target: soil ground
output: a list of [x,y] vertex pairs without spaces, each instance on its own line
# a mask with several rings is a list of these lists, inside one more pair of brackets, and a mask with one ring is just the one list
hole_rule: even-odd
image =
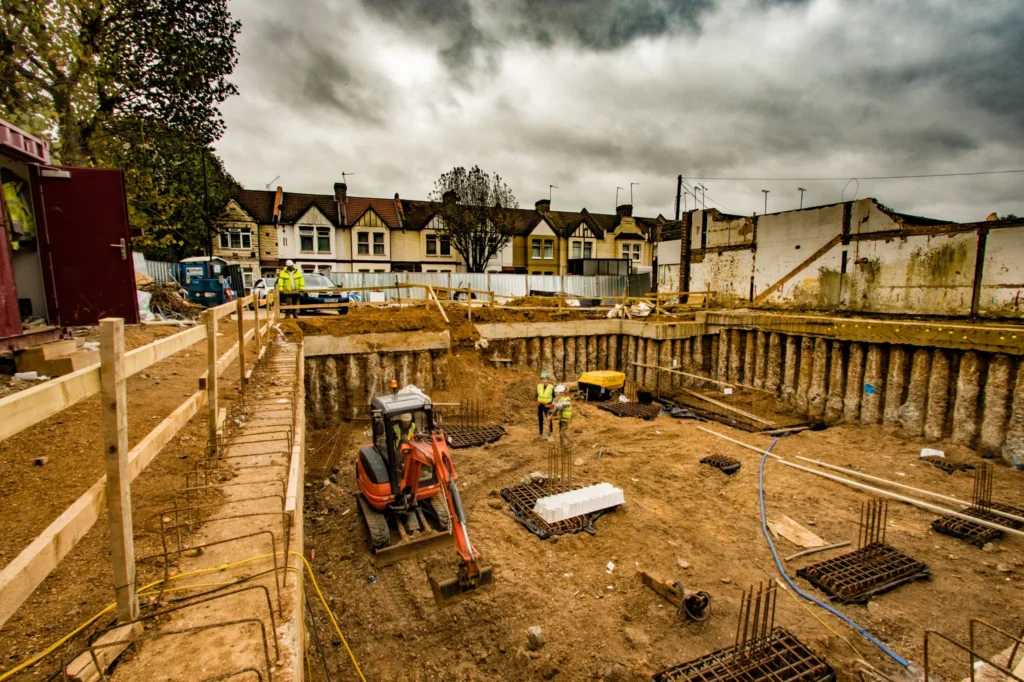
[[[368,680],[643,680],[654,672],[732,644],[742,589],[779,576],[759,526],[758,456],[697,430],[699,423],[660,416],[653,422],[617,418],[590,405],[575,404],[572,428],[578,479],[610,482],[625,490],[626,505],[598,520],[596,536],[582,534],[541,541],[507,516],[498,491],[545,466],[548,444],[538,439],[532,393],[536,378],[528,371],[484,368],[474,352],[465,351],[452,362],[453,388],[434,396],[435,402],[472,398],[490,406],[492,421],[504,424],[509,434],[493,445],[453,452],[474,544],[495,568],[495,583],[439,609],[434,603],[426,576],[448,577],[456,572],[455,551],[445,550],[385,568],[375,568],[355,499],[355,453],[368,439],[366,422],[341,423],[336,429],[309,434],[306,549],[314,551],[313,567]],[[906,585],[872,600],[869,606],[838,607],[906,659],[921,667],[924,628],[933,628],[966,642],[968,618],[978,617],[1007,631],[1019,631],[1024,610],[1024,541],[1006,537],[985,551],[931,531],[932,514],[894,501],[889,508],[888,543],[931,566],[933,580]],[[783,456],[804,455],[969,500],[973,480],[970,473],[947,474],[918,460],[921,443],[902,440],[893,429],[841,425],[821,432],[805,432],[780,440],[775,451]],[[829,542],[856,540],[862,492],[769,462],[765,472],[765,502],[769,522],[786,514]],[[832,614],[780,592],[776,619],[836,668],[840,679],[854,679],[854,664],[860,657],[897,679],[901,669]],[[701,624],[679,622],[672,606],[640,583],[638,568],[712,594],[714,612]],[[933,674],[958,681],[967,675],[963,654],[949,646],[932,649]],[[1001,466],[996,469],[994,499],[1023,508],[1022,474]],[[356,679],[340,641],[328,648],[332,680]],[[742,460],[742,469],[731,477],[698,462],[712,452]],[[794,560],[785,567],[802,589],[823,600],[825,596],[795,575],[797,569],[848,549]],[[710,428],[764,448],[772,439],[711,423]],[[526,630],[539,624],[548,642],[538,653],[526,650]],[[989,655],[1004,648],[1005,642],[984,638],[979,647]],[[781,557],[802,549],[777,538]],[[329,640],[329,624],[317,617],[316,627]],[[943,442],[950,456],[974,457]]]
[[[0,508],[0,564],[6,565],[47,526],[104,474],[98,394],[0,443],[0,493],[5,503]],[[0,631],[0,674],[39,651],[109,604],[113,597],[107,523],[101,518]],[[191,459],[204,456],[207,437],[206,412],[201,410],[132,484],[133,517],[137,558],[159,552],[159,537],[153,517],[158,511],[173,506],[174,492],[182,486],[185,472],[192,469]],[[150,367],[127,380],[129,444],[134,445],[199,388],[197,379],[207,366],[205,340]],[[126,350],[182,330],[172,327],[127,326],[125,334]],[[237,393],[237,362],[226,370],[220,384],[221,405],[229,407]],[[236,325],[230,317],[222,319],[217,349],[223,354],[236,340]],[[45,679],[58,668],[55,658],[13,679]],[[138,577],[140,584],[159,576],[153,564],[138,564]],[[82,647],[81,638],[55,652],[54,657]],[[250,342],[246,356],[249,364],[255,360],[255,345]],[[33,466],[34,457],[50,457],[44,467]],[[254,324],[249,319],[245,324],[246,331]]]

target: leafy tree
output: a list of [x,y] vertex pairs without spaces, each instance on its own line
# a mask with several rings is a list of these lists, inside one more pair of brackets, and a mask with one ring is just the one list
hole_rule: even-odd
[[461,254],[469,272],[484,272],[489,260],[513,239],[518,203],[511,190],[496,173],[492,175],[475,166],[468,171],[463,167],[457,167],[444,174],[437,180],[429,198],[438,217],[437,232],[448,237],[456,251]]
[[[177,261],[184,257],[209,254],[210,238],[216,235],[215,221],[223,207],[238,188],[238,184],[226,170],[213,150],[186,137],[164,122],[141,119],[121,121],[115,134],[95,141],[94,150],[100,165],[124,169],[130,224],[143,229],[144,237],[132,239],[134,247],[152,259]],[[204,160],[206,167],[206,188],[209,197],[205,201],[203,169]],[[210,224],[209,234],[207,228],[207,217]]]
[[224,126],[217,106],[237,90],[227,79],[237,61],[235,39],[241,25],[230,17],[226,0],[0,0],[0,113],[14,123],[55,140],[54,157],[69,165],[85,165],[96,161],[96,141],[114,133],[109,128],[119,121],[146,118],[160,121],[204,145],[220,137]]

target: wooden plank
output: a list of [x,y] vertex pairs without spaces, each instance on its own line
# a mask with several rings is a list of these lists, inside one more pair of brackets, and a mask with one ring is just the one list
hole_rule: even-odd
[[209,309],[204,313],[207,332],[207,362],[208,366],[206,388],[208,392],[208,435],[211,446],[216,443],[217,431],[218,394],[218,384],[219,374],[217,361],[218,357],[217,346],[217,314],[214,309]]
[[830,250],[841,242],[842,238],[841,232],[790,271],[784,275],[777,281],[755,297],[753,301],[755,305],[763,302],[791,279],[811,265],[817,260],[823,256]]
[[432,286],[426,288],[433,299],[438,308],[446,323],[446,324],[450,324],[449,319],[442,306]]
[[815,548],[827,546],[827,542],[789,517],[784,515],[780,520],[773,522],[769,524],[776,533],[796,545],[805,548]]
[[[244,397],[247,380],[244,346],[240,351],[238,356],[239,362],[239,392]],[[237,330],[237,338],[241,339],[245,339],[244,324],[244,318],[242,301],[237,299],[236,304]]]
[[134,620],[139,615],[136,593],[135,566],[130,484],[126,386],[124,359],[124,320],[119,318],[100,319],[101,387],[101,419],[103,430],[110,541],[115,595],[118,618],[123,622]]
[[87,650],[74,659],[66,668],[67,677],[73,682],[97,682],[102,679],[106,679],[104,674],[117,657],[121,655],[144,631],[142,623],[138,622],[118,627],[100,636],[93,644],[96,648],[95,655],[100,664],[100,670],[96,666],[92,654]]
[[680,387],[678,390],[686,394],[740,415],[747,418],[771,427],[777,426],[775,422],[765,419],[734,407],[720,401],[715,400],[696,392]]
[[676,607],[680,605],[682,597],[678,589],[653,575],[645,571],[640,571],[642,583],[664,598]]
[[199,411],[206,403],[207,395],[206,391],[198,391],[192,395],[131,449],[128,460],[130,474],[133,480],[141,473],[156,456]]
[[23,550],[18,556],[0,571],[0,625],[1,627],[62,559],[89,530],[106,507],[106,477],[104,476],[68,508]]
[[100,375],[99,364],[92,366],[0,399],[0,415],[4,415],[0,422],[0,440],[5,439],[99,392],[100,388]]
[[125,371],[127,376],[131,376],[168,357],[203,340],[206,334],[206,328],[202,326],[196,326],[125,353]]

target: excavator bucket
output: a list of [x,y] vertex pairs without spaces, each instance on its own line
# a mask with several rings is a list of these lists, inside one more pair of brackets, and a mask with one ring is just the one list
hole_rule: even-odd
[[431,576],[429,580],[436,603],[440,606],[450,599],[466,593],[493,582],[493,568],[489,566],[480,566],[478,575],[473,578],[467,577],[465,567],[460,567],[459,576],[447,580],[439,581]]

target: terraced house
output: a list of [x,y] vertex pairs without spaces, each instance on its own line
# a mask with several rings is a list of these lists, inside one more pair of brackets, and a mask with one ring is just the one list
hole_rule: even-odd
[[[227,205],[219,221],[214,255],[241,266],[247,289],[259,276],[275,274],[289,258],[307,272],[464,272],[466,265],[447,237],[438,231],[440,219],[429,201],[404,200],[396,193],[391,199],[349,196],[346,183],[335,183],[333,194],[294,193],[277,190],[241,190]],[[618,206],[615,214],[593,214],[585,208],[578,212],[551,211],[549,200],[541,200],[531,209],[518,209],[514,239],[489,262],[488,271],[555,275],[578,274],[625,274],[651,271],[656,237],[661,228],[671,223],[660,216],[654,219],[633,217],[631,205]]]

